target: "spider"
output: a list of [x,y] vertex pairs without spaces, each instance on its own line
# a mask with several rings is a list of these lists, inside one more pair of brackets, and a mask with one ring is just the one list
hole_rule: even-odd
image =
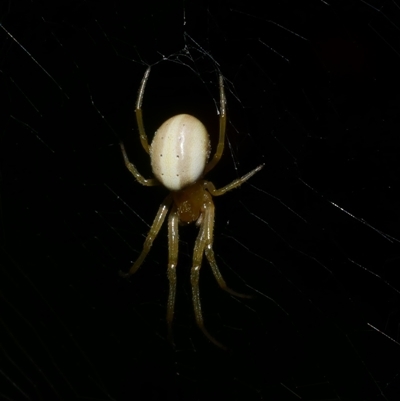
[[168,268],[169,290],[166,319],[168,326],[169,337],[172,342],[172,325],[176,292],[176,270],[178,258],[178,224],[187,224],[195,222],[199,229],[199,233],[195,242],[191,275],[192,298],[196,323],[208,339],[217,346],[226,348],[205,329],[201,307],[199,287],[199,276],[203,255],[205,254],[217,282],[222,289],[237,297],[249,298],[249,296],[236,292],[228,287],[218,268],[213,251],[213,235],[215,207],[211,196],[219,196],[241,185],[265,166],[260,165],[242,177],[217,190],[213,183],[202,178],[213,169],[223,155],[226,123],[226,101],[223,77],[219,75],[220,108],[219,127],[219,140],[215,153],[209,162],[210,148],[210,140],[205,126],[196,117],[186,114],[176,115],[164,122],[156,132],[150,146],[144,129],[142,114],[142,103],[145,89],[151,69],[149,66],[143,77],[139,88],[135,112],[142,147],[150,156],[152,170],[155,178],[146,179],[140,174],[135,166],[130,162],[123,143],[120,144],[125,165],[140,184],[147,186],[162,185],[171,191],[161,204],[146,239],[141,253],[128,272],[120,275],[127,277],[135,273],[144,261],[169,211],[168,222],[168,245],[169,249]]

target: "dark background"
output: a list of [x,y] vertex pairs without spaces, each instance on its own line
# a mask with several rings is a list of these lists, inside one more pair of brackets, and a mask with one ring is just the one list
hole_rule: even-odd
[[[400,251],[399,209],[400,57],[400,3],[396,1],[317,1],[273,0],[260,7],[251,1],[201,2],[143,1],[132,7],[131,2],[71,1],[57,2],[33,1],[3,2],[0,9],[0,163],[0,399],[9,400],[189,400],[397,400],[400,393],[400,323],[398,270]],[[219,188],[263,162],[266,167],[238,190],[216,199],[215,250],[218,264],[228,284],[237,291],[254,295],[250,300],[237,299],[219,289],[205,261],[200,284],[206,328],[230,350],[226,353],[208,342],[194,323],[189,275],[196,227],[181,228],[178,290],[174,325],[175,350],[166,339],[167,261],[167,233],[164,227],[141,269],[128,281],[117,275],[120,269],[127,271],[139,253],[166,189],[141,187],[124,167],[118,143],[123,139],[131,159],[145,176],[151,176],[149,159],[141,147],[134,117],[134,106],[139,83],[148,64],[153,67],[144,98],[144,120],[149,137],[166,118],[182,112],[195,114],[207,126],[214,145],[218,135],[218,72],[225,77],[228,106],[227,140],[223,159],[208,176]]]

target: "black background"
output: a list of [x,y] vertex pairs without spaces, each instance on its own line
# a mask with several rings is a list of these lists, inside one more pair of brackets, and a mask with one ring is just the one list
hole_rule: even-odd
[[[1,180],[0,217],[0,398],[7,400],[156,400],[160,399],[301,400],[396,400],[400,393],[399,281],[395,278],[399,263],[399,220],[400,4],[395,1],[274,1],[258,6],[256,2],[139,2],[133,7],[130,2],[65,1],[61,2],[3,2],[0,11]],[[207,126],[214,145],[218,134],[218,72],[225,77],[229,120],[224,158],[208,176],[219,188],[263,162],[266,167],[239,189],[216,200],[215,251],[222,274],[233,289],[253,295],[251,300],[235,299],[219,289],[205,261],[200,284],[205,321],[209,331],[230,349],[227,353],[210,344],[194,324],[189,274],[196,227],[182,228],[178,272],[178,292],[174,325],[175,349],[166,340],[167,258],[167,233],[164,227],[140,271],[128,281],[119,277],[118,270],[128,270],[140,251],[147,231],[167,190],[140,186],[124,167],[118,143],[123,139],[131,159],[145,176],[151,176],[148,157],[140,146],[133,112],[138,86],[148,64],[152,69],[144,99],[144,120],[149,137],[166,118],[182,112],[195,114]]]

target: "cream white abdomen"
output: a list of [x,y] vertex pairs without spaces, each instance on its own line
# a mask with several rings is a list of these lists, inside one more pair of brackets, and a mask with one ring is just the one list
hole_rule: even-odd
[[210,148],[209,136],[205,127],[197,118],[187,114],[181,114],[171,118],[164,122],[156,132],[150,147],[150,153],[152,169],[155,176],[165,187],[172,191],[177,191],[197,181],[202,175],[209,156]]

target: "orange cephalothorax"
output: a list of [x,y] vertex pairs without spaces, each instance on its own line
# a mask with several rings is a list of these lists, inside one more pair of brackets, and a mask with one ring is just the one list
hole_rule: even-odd
[[200,181],[179,191],[173,193],[173,197],[177,211],[179,219],[181,223],[189,223],[197,221],[201,218],[201,214],[205,208],[205,204],[211,197],[209,193],[204,189],[204,181]]

